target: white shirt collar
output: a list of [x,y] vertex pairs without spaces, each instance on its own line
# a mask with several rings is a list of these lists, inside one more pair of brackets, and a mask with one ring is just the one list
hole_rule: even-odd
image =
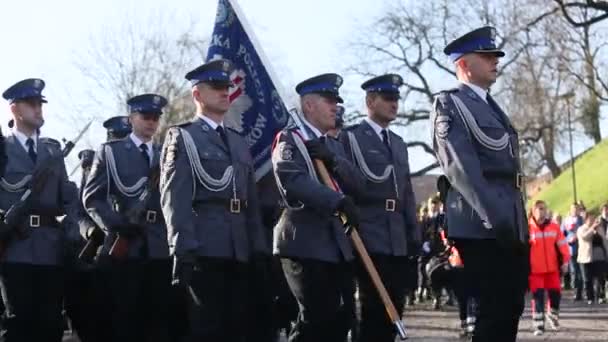
[[461,82],[466,85],[474,91],[483,101],[487,103],[487,95],[488,91],[487,90],[482,88],[477,85],[471,83],[465,82]]
[[302,118],[302,120],[307,127],[316,135],[316,138],[319,138],[326,135],[323,134],[307,120],[306,119],[303,115]]
[[219,124],[212,120],[210,118],[203,114],[197,114],[197,116],[207,123],[213,130],[216,130],[218,126],[221,126],[223,129],[223,122],[219,122],[221,123]]
[[[29,148],[26,143],[28,138],[30,138],[20,131],[19,131],[16,127],[12,129],[13,136],[14,135],[24,148],[27,152]],[[30,137],[33,139],[34,145],[34,151],[38,152],[37,151],[38,139],[36,132]]]
[[153,152],[153,145],[152,140],[151,140],[146,143],[145,143],[138,137],[133,133],[130,133],[129,137],[138,149],[140,149],[140,145],[143,143],[147,146],[147,151],[149,158],[150,162],[152,162]]
[[[368,117],[364,118],[364,119],[372,128],[376,133],[380,139],[381,140],[383,140],[382,134],[382,130],[386,130],[387,132],[387,137],[391,136],[389,135],[388,134],[388,128],[386,129],[382,127],[378,124],[372,120]],[[388,138],[389,140],[389,144],[390,142],[390,138]]]

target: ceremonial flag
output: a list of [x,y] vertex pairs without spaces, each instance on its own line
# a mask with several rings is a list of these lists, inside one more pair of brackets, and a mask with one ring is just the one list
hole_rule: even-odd
[[282,91],[261,49],[248,25],[236,0],[219,0],[214,29],[207,55],[208,60],[223,58],[231,61],[235,67],[231,77],[234,84],[229,93],[231,104],[224,121],[225,125],[235,130],[247,140],[253,160],[257,179],[265,175],[271,168],[271,147],[274,137],[288,122],[290,115],[281,95]]

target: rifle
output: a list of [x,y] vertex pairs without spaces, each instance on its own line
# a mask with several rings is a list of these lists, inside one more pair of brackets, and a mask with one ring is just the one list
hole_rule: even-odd
[[18,202],[12,205],[2,216],[0,223],[3,238],[0,241],[0,259],[7,250],[9,239],[16,233],[20,236],[25,235],[25,230],[22,226],[25,216],[31,211],[33,199],[41,193],[48,178],[52,176],[54,169],[54,164],[58,162],[58,158],[52,157],[35,169],[30,180],[30,187],[24,193]]
[[90,120],[83,128],[73,140],[69,141],[68,141],[64,138],[62,139],[64,143],[65,144],[63,149],[62,150],[63,157],[66,158],[73,149],[75,145],[82,137],[86,132],[92,124],[93,120]]
[[[144,218],[145,218],[150,199],[153,191],[158,188],[160,177],[160,167],[155,167],[150,170],[146,186],[138,198],[137,202],[126,211],[125,216],[127,217],[128,223],[135,225],[139,225]],[[118,234],[109,252],[110,256],[119,259],[123,259],[127,256],[130,242],[128,237]]]
[[101,229],[95,226],[91,234],[88,238],[86,243],[78,255],[78,259],[88,264],[92,263],[94,259],[98,249],[103,243],[105,235]]

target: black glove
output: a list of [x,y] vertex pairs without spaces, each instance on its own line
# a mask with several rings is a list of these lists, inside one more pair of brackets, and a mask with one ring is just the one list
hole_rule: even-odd
[[335,162],[334,155],[323,142],[319,139],[315,139],[304,142],[311,159],[317,159],[322,160],[325,166],[331,170],[335,167]]
[[180,256],[174,256],[174,260],[172,274],[172,285],[176,287],[185,288],[189,286],[192,280],[196,258],[195,252],[187,252]]
[[349,235],[352,228],[356,228],[359,227],[360,221],[359,210],[350,196],[345,196],[339,203],[337,209],[338,212],[343,213],[346,217],[346,224],[344,225],[346,234]]

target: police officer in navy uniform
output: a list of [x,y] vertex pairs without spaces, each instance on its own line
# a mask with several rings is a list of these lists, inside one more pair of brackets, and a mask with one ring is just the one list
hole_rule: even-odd
[[338,104],[337,109],[335,123],[335,127],[327,132],[327,135],[334,138],[337,138],[344,126],[344,120],[345,110],[344,106]]
[[[104,143],[97,152],[83,192],[83,203],[96,224],[102,228],[106,235],[100,258],[101,267],[107,267],[112,317],[111,325],[112,341],[166,341],[170,339],[169,334],[170,275],[171,265],[168,248],[166,227],[160,207],[160,193],[154,180],[155,169],[159,174],[160,147],[152,142],[152,138],[157,131],[162,110],[168,102],[164,97],[154,94],[142,94],[127,100],[130,114],[129,119],[134,131],[126,137]],[[109,253],[118,238],[128,240],[128,249],[124,255]],[[144,210],[136,218],[130,211],[133,207],[144,205]],[[149,199],[145,200],[145,193],[149,193]]]
[[275,227],[274,238],[274,252],[282,258],[282,266],[289,286],[299,305],[299,314],[296,324],[289,337],[290,342],[313,341],[344,341],[352,323],[354,310],[353,253],[351,243],[343,226],[335,214],[339,212],[345,213],[353,226],[358,226],[358,211],[351,197],[332,190],[321,182],[315,173],[313,160],[322,161],[343,192],[352,194],[362,191],[364,183],[363,175],[347,158],[342,145],[337,140],[325,136],[327,132],[335,127],[337,104],[343,102],[338,92],[343,80],[338,74],[323,74],[306,80],[297,85],[296,92],[300,95],[303,115],[300,129],[284,129],[276,138],[272,156],[273,172],[286,207]]
[[[99,309],[101,300],[98,295],[96,280],[95,266],[78,260],[78,255],[86,243],[87,239],[94,230],[95,224],[89,216],[82,204],[82,190],[92,164],[95,151],[86,149],[79,152],[78,156],[82,170],[81,184],[80,189],[74,184],[74,196],[78,199],[78,213],[76,219],[79,225],[80,235],[78,241],[73,245],[74,249],[69,251],[68,266],[66,270],[65,293],[64,305],[66,313],[70,320],[72,329],[82,342],[104,341],[103,337],[108,325],[102,323],[104,313]],[[105,339],[110,339],[108,334]],[[105,314],[110,314],[106,310]]]
[[128,136],[132,131],[132,126],[129,120],[129,116],[115,116],[108,119],[103,122],[103,126],[107,131],[106,141],[114,140],[118,139],[122,139]]
[[161,197],[163,212],[167,221],[169,244],[174,261],[173,282],[176,287],[186,294],[189,302],[189,324],[188,341],[246,341],[247,300],[251,290],[248,281],[251,260],[255,254],[268,254],[270,247],[265,239],[259,211],[253,164],[246,140],[234,130],[224,126],[224,117],[230,106],[229,96],[230,76],[234,68],[228,60],[218,59],[202,65],[187,73],[185,78],[192,83],[192,95],[197,114],[188,122],[169,129],[163,147],[161,171]]
[[479,316],[472,341],[515,341],[519,320],[524,308],[524,297],[529,269],[527,245],[527,229],[521,189],[523,185],[519,159],[518,135],[507,116],[489,93],[490,86],[496,81],[498,60],[506,54],[495,46],[495,28],[483,27],[468,33],[447,45],[444,51],[454,63],[459,84],[456,88],[440,92],[436,99],[431,117],[434,148],[440,164],[451,185],[445,204],[450,239],[454,240],[465,265],[469,287],[479,291]]
[[[62,308],[64,289],[64,253],[66,245],[78,239],[78,229],[74,220],[77,202],[71,185],[68,180],[60,144],[56,140],[38,137],[38,129],[43,125],[42,105],[47,102],[42,93],[46,83],[40,79],[26,79],[13,85],[2,94],[9,103],[14,122],[11,134],[6,137],[5,146],[8,159],[4,175],[0,181],[0,207],[5,213],[15,205],[23,204],[25,214],[9,220],[10,214],[0,223],[4,247],[0,269],[0,283],[5,306],[6,328],[5,340],[9,342],[16,341],[61,341],[63,333]],[[56,218],[67,214],[61,225]],[[49,170],[42,174],[42,179],[38,180],[40,169]],[[32,191],[29,198],[25,195],[28,190]],[[33,172],[37,179],[31,179]]]
[[[355,202],[360,209],[361,219],[359,230],[361,236],[398,312],[403,311],[406,282],[405,270],[409,253],[417,253],[420,242],[416,220],[415,200],[410,175],[407,146],[403,140],[389,129],[389,124],[396,118],[400,96],[399,88],[403,83],[402,77],[393,73],[372,78],[361,85],[366,92],[367,117],[358,124],[346,128],[342,131],[339,139],[344,145],[348,156],[366,177],[365,191],[354,197]],[[356,271],[361,307],[361,319],[359,323],[359,341],[394,341],[396,332],[386,313],[380,298],[361,262],[357,262]]]

